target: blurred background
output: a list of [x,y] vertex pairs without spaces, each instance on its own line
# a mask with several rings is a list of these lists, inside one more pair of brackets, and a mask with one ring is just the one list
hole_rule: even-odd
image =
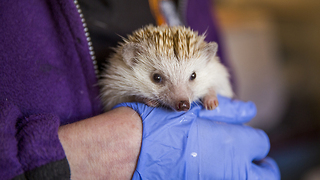
[[[271,144],[270,156],[276,160],[280,168],[282,180],[320,180],[320,79],[320,20],[320,0],[213,0],[208,0],[211,4],[212,19],[219,25],[222,43],[218,46],[224,49],[226,57],[229,61],[235,76],[235,85],[238,99],[252,101],[256,104],[258,111],[257,115],[248,125],[263,129],[269,136]],[[146,24],[155,24],[160,20],[153,17],[155,13],[150,11],[150,4],[167,2],[168,14],[174,16],[179,12],[179,2],[187,2],[187,0],[176,1],[164,0],[78,0],[89,29],[99,66],[101,68],[101,64],[112,51],[110,47],[114,47],[122,39],[119,35],[124,36]],[[173,18],[174,22],[178,23],[177,18]]]
[[314,0],[215,0],[212,12],[220,25],[225,48],[229,59],[236,75],[237,94],[239,99],[254,101],[257,106],[258,113],[255,119],[249,125],[260,128],[266,131],[270,138],[271,144],[270,156],[276,160],[279,166],[283,180],[320,180],[320,67],[320,1]]

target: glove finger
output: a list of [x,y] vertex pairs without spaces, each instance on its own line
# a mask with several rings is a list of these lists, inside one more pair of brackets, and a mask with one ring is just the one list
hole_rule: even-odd
[[265,132],[259,129],[256,129],[249,126],[223,123],[212,121],[212,123],[216,125],[212,126],[216,128],[212,130],[215,133],[210,136],[220,139],[222,145],[230,148],[234,147],[241,148],[237,150],[243,154],[241,155],[251,160],[260,160],[266,157],[268,153],[270,148],[270,144],[269,139]]
[[271,180],[280,180],[280,172],[278,167],[276,163],[272,158],[268,157],[266,157],[266,158],[258,162],[251,163],[253,164],[252,169],[249,173],[248,175],[248,179],[252,179]]
[[142,178],[140,174],[136,169],[131,180],[141,180]]
[[[204,143],[204,148],[214,149],[218,148],[219,152],[226,152],[230,150],[232,155],[235,147],[240,158],[245,158],[251,161],[254,160],[260,160],[266,157],[270,149],[270,144],[269,139],[265,132],[259,129],[255,129],[251,127],[243,125],[230,124],[207,120],[197,119],[198,127],[201,131],[197,134],[201,136],[199,140]],[[205,142],[213,142],[211,144]],[[192,138],[190,134],[189,139]],[[192,132],[193,128],[189,131]]]
[[[257,111],[254,103],[252,102],[245,102],[237,100],[232,100],[229,98],[221,96],[218,95],[219,105],[215,110],[213,110],[209,111],[202,108],[199,113],[199,117],[205,119],[213,120],[222,122],[233,123],[245,123],[249,121],[255,116]],[[146,111],[148,112],[154,109],[142,103],[135,102],[129,103],[131,102],[124,102],[126,103],[121,103],[112,108],[113,109],[123,106],[129,107],[138,112],[142,119],[144,119],[142,115],[146,115]],[[190,111],[195,110],[193,111],[198,111],[200,107],[197,105],[192,107]]]
[[140,116],[142,119],[146,119],[145,118],[148,114],[143,112],[149,111],[154,108],[149,107],[146,105],[142,103],[136,102],[126,102],[118,104],[111,109],[114,109],[120,107],[129,107],[136,111]]
[[218,95],[219,106],[215,109],[210,111],[211,110],[206,110],[202,109],[199,113],[199,117],[206,119],[208,119],[222,122],[233,123],[245,123],[249,121],[255,116],[257,111],[256,108],[255,104],[252,102],[245,102],[237,100],[233,100],[229,98],[221,96]]
[[240,138],[244,141],[243,145],[244,143],[243,147],[246,147],[246,149],[245,153],[247,153],[246,155],[249,159],[256,160],[260,160],[266,157],[269,152],[270,148],[270,143],[269,139],[267,135],[263,130],[257,129],[248,126],[244,126],[242,127],[247,129],[241,131],[241,130],[237,133],[239,138]]

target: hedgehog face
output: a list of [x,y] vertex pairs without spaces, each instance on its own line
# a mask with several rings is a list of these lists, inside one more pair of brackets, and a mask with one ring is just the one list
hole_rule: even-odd
[[122,47],[122,56],[124,61],[132,71],[132,75],[135,79],[132,85],[137,87],[133,94],[141,99],[148,101],[147,104],[159,104],[167,106],[179,111],[189,109],[192,102],[201,99],[207,91],[209,83],[206,83],[207,75],[211,72],[208,65],[215,55],[217,48],[217,43],[205,43],[204,36],[200,36],[191,30],[183,27],[176,27],[172,28],[166,27],[155,28],[151,26],[136,32],[126,40]]
[[[207,78],[210,71],[208,68],[208,60],[204,58],[194,58],[191,60],[179,60],[175,57],[169,57],[163,56],[159,57],[155,53],[146,55],[144,54],[136,59],[136,64],[130,67],[132,70],[132,77],[137,78],[132,82],[136,82],[131,86],[136,86],[137,91],[134,94],[144,100],[149,105],[154,106],[161,105],[166,106],[178,111],[184,111],[189,109],[191,103],[200,99],[206,94],[210,84],[207,83]],[[143,59],[144,57],[148,57],[148,59]]]

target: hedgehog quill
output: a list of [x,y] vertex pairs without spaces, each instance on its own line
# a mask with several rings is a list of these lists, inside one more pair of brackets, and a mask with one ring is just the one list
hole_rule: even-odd
[[130,102],[137,101],[142,102],[152,107],[165,106],[177,111],[185,111],[189,110],[191,102],[196,102],[203,103],[204,107],[210,110],[215,109],[218,105],[217,94],[228,97],[232,97],[233,93],[229,79],[229,74],[226,68],[220,62],[216,54],[218,46],[214,41],[209,43],[205,41],[205,35],[200,35],[196,32],[188,28],[181,26],[172,27],[164,26],[154,26],[150,25],[137,30],[115,48],[115,52],[108,60],[102,73],[99,82],[101,89],[100,95],[106,111],[110,110],[115,105],[122,102]]

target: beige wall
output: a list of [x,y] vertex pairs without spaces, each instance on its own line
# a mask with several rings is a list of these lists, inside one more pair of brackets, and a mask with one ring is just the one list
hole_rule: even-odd
[[314,100],[315,109],[318,109],[318,117],[320,117],[320,0],[219,0],[215,0],[216,4],[215,8],[222,28],[229,56],[235,66],[240,88],[239,93],[240,98],[256,101],[258,108],[258,116],[252,124],[261,127],[272,128],[277,122],[265,122],[269,119],[276,121],[281,119],[282,114],[286,108],[287,99],[301,99],[302,103],[306,99]]

